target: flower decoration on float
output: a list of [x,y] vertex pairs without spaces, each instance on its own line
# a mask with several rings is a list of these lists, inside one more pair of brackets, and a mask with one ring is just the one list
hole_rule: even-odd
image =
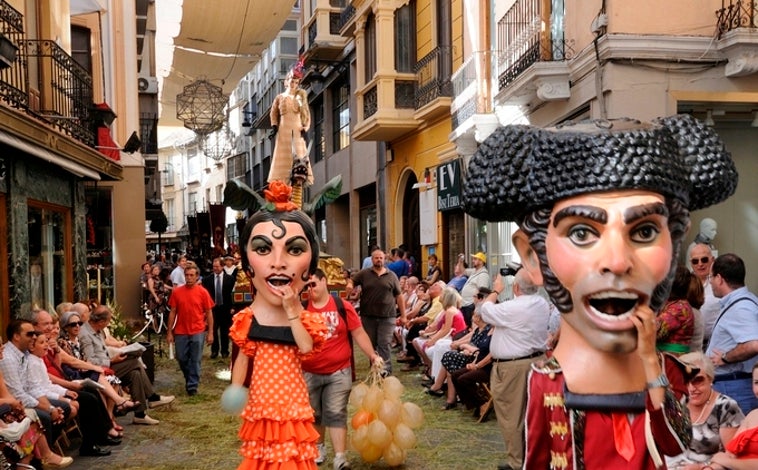
[[297,210],[300,208],[296,204],[291,201],[291,197],[293,189],[292,187],[281,181],[276,180],[269,183],[268,189],[263,190],[267,202],[264,208],[270,211],[274,211],[279,212]]

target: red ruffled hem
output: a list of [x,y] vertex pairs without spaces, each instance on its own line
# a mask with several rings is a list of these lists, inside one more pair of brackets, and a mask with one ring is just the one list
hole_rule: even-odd
[[264,462],[245,458],[238,467],[238,470],[315,470],[318,468],[313,459],[297,461],[275,462]]
[[[243,443],[240,452],[244,458],[263,466],[253,468],[290,468],[278,466],[290,461],[295,462],[308,461],[313,462],[318,455],[316,444],[319,437],[318,433],[308,421],[291,421],[281,422],[264,419],[253,421],[244,421],[238,434]],[[295,468],[311,468],[309,467],[291,467]],[[275,465],[270,467],[266,465]]]

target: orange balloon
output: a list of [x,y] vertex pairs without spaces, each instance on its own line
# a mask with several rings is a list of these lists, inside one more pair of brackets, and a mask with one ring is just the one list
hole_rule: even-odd
[[356,430],[360,427],[369,423],[375,419],[374,413],[361,409],[356,412],[351,421],[351,426]]
[[388,447],[384,451],[382,456],[385,461],[388,465],[392,467],[397,466],[403,464],[406,458],[406,451],[398,446],[394,443],[390,443]]
[[371,463],[377,461],[382,455],[382,449],[374,445],[369,443],[364,448],[360,453],[362,459],[367,463]]

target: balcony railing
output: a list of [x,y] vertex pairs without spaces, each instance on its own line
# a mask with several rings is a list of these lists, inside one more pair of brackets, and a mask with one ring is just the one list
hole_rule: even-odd
[[356,11],[355,7],[351,4],[349,4],[340,12],[339,23],[339,28],[340,30],[348,23],[354,18]]
[[36,62],[39,68],[40,88],[49,92],[43,92],[40,98],[40,114],[59,128],[64,133],[92,147],[95,145],[95,138],[90,119],[90,112],[93,102],[92,76],[52,40],[29,40],[25,41],[27,60]]
[[378,95],[377,86],[376,84],[364,93],[363,98],[363,116],[364,120],[374,115],[378,110]]
[[23,15],[4,1],[0,1],[0,32],[18,47],[17,59],[13,66],[0,71],[0,100],[17,109],[28,109],[29,97],[28,91],[29,85],[26,70],[26,58],[21,49],[24,42]]
[[728,5],[723,5],[722,8],[716,11],[718,36],[720,38],[724,34],[735,29],[744,28],[758,28],[758,9],[754,0],[747,1],[739,0],[730,0]]
[[417,86],[415,94],[415,108],[418,109],[440,97],[452,97],[452,90],[451,77],[452,73],[451,46],[438,46],[428,54],[417,62],[414,68],[417,78]]
[[23,27],[24,16],[12,7],[5,0],[0,0],[0,32],[13,42],[18,48],[17,58],[12,66],[0,71],[0,100],[11,107],[21,110],[36,118],[55,125],[60,131],[91,147],[95,147],[95,133],[91,126],[90,111],[93,104],[92,76],[52,40],[26,39]]
[[498,67],[501,72],[499,76],[499,84],[500,90],[504,88],[536,62],[551,61],[561,61],[573,58],[574,52],[572,48],[574,41],[568,41],[558,37],[551,38],[543,33],[542,22],[541,0],[518,0],[497,24],[498,49],[500,52],[498,60]]

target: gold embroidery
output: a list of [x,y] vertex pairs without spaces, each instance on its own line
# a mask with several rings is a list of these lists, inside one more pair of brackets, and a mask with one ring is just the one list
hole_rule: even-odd
[[550,421],[550,429],[549,434],[551,437],[560,436],[561,438],[565,437],[568,433],[568,427],[567,423],[563,422],[558,422]]
[[551,455],[550,470],[560,470],[568,468],[568,463],[567,454],[564,452],[557,452],[551,451]]
[[551,409],[558,407],[564,407],[564,399],[562,394],[558,393],[545,393],[543,399],[543,406]]

